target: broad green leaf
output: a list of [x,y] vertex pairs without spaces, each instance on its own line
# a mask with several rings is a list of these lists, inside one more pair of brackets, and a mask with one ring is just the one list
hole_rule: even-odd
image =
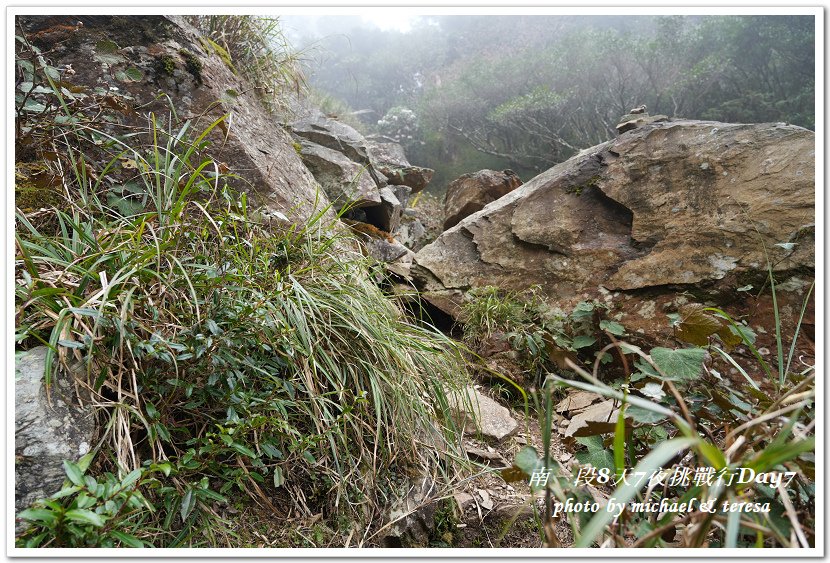
[[72,486],[68,487],[64,487],[49,498],[54,499],[58,499],[66,497],[74,494],[83,488],[79,486]]
[[65,459],[63,462],[64,469],[70,481],[75,485],[80,487],[84,486],[83,473],[81,469],[74,463]]
[[141,469],[135,469],[125,476],[121,483],[122,489],[126,489],[130,487],[135,483],[136,483],[143,473]]
[[706,351],[700,348],[671,349],[667,348],[657,347],[650,351],[651,358],[657,367],[663,374],[666,379],[674,381],[688,381],[696,378],[701,374],[703,362],[706,355]]
[[195,505],[196,500],[193,494],[193,489],[188,488],[182,500],[180,510],[180,514],[182,522],[186,522],[187,518],[191,513]]
[[575,349],[579,349],[591,346],[597,342],[596,338],[592,336],[580,335],[573,338],[572,347]]
[[239,453],[248,457],[254,459],[258,457],[256,453],[247,447],[239,443],[235,442],[230,446]]
[[267,456],[271,458],[282,459],[283,456],[282,452],[271,444],[267,443],[261,443],[260,447]]
[[635,422],[643,424],[653,424],[661,421],[665,419],[666,415],[649,410],[636,406],[630,406],[627,410],[627,416]]
[[172,468],[171,463],[167,462],[162,462],[155,464],[151,465],[150,469],[153,470],[161,471],[166,477],[170,475]]
[[616,336],[623,336],[625,333],[625,329],[623,325],[617,322],[608,320],[602,320],[599,324],[600,329],[604,330]]
[[56,521],[57,517],[56,513],[51,510],[39,508],[33,508],[24,510],[18,514],[17,518],[31,521],[42,522],[47,525],[51,525]]
[[81,492],[75,499],[74,506],[81,509],[89,508],[96,504],[96,499],[92,497],[85,492]]
[[536,449],[530,446],[525,446],[517,453],[514,459],[514,466],[516,467],[526,474],[529,478],[534,472],[543,468],[543,460],[541,460]]
[[208,488],[209,489],[200,489],[198,492],[199,497],[205,497],[219,502],[226,503],[228,502],[226,497]]
[[29,112],[38,113],[44,112],[47,108],[45,105],[34,101],[30,99],[26,101],[26,102],[22,109]]
[[593,303],[587,302],[579,302],[576,306],[571,314],[571,318],[575,320],[583,320],[592,318],[594,314],[595,307]]
[[44,532],[37,535],[27,540],[25,544],[25,548],[32,548],[39,547],[43,541],[48,535],[52,535],[48,532]]
[[128,547],[137,548],[144,548],[146,543],[131,535],[117,530],[113,530],[109,534],[121,542],[124,546]]
[[142,80],[143,76],[143,72],[137,68],[132,67],[125,70],[125,74],[130,80],[134,81],[138,81]]
[[635,361],[634,365],[640,372],[647,376],[662,379],[662,377],[659,373],[652,365],[640,358]]
[[100,515],[90,510],[82,509],[74,509],[66,512],[64,516],[68,519],[83,524],[90,524],[97,527],[101,527],[105,525],[106,519]]
[[581,465],[587,465],[599,469],[606,468],[613,472],[615,468],[614,454],[608,450],[598,451],[578,452],[574,455]]

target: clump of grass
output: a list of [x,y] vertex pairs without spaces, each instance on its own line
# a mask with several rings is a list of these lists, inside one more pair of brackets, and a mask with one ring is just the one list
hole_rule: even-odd
[[[442,456],[455,452],[455,432],[445,392],[463,384],[463,359],[455,346],[437,331],[409,322],[373,283],[365,260],[322,222],[323,210],[307,224],[272,230],[249,219],[246,195],[233,192],[216,163],[204,156],[208,136],[221,120],[194,134],[188,122],[179,129],[163,129],[151,116],[146,134],[127,137],[66,125],[56,137],[67,207],[49,210],[51,220],[34,223],[23,210],[16,211],[16,342],[20,348],[48,344],[47,376],[76,362],[86,369],[83,384],[91,394],[100,419],[100,439],[94,460],[67,469],[74,485],[19,516],[33,524],[18,543],[31,546],[102,545],[217,545],[221,520],[214,507],[241,493],[283,519],[293,514],[345,515],[365,527],[394,493],[396,474],[410,470],[440,471]],[[94,497],[85,477],[110,472],[107,482],[129,482],[131,510],[113,509],[107,495]],[[84,164],[109,153],[109,161],[97,162],[92,176]],[[73,523],[66,515],[87,520]]]
[[265,106],[271,111],[280,112],[288,109],[286,93],[293,92],[298,95],[306,88],[305,79],[300,66],[300,55],[293,50],[281,29],[279,17],[223,15],[208,15],[204,16],[192,16],[188,18],[209,40],[220,47],[216,51],[235,72],[240,72],[256,87]]
[[515,292],[500,289],[494,286],[485,286],[478,288],[474,288],[469,292],[463,308],[464,327],[464,339],[470,342],[485,340],[497,332],[507,333],[526,328],[532,324],[534,317],[534,313],[531,301]]

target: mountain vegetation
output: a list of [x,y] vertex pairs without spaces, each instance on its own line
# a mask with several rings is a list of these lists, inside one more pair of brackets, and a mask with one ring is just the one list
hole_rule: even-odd
[[314,36],[301,35],[312,86],[356,109],[367,130],[391,136],[404,144],[413,163],[436,168],[433,189],[440,189],[459,175],[480,169],[511,167],[527,178],[583,149],[612,138],[617,120],[635,105],[646,104],[651,114],[742,123],[782,121],[813,129],[815,117],[813,18],[802,16],[528,16],[433,16],[420,18],[410,32],[382,31],[369,25],[337,31],[320,23]]
[[[15,544],[17,548],[272,547],[816,547],[817,534],[816,375],[815,284],[815,32],[811,18],[798,16],[602,16],[421,16],[409,32],[338,28],[339,19],[322,19],[292,47],[280,17],[210,16],[22,16],[15,18],[14,87]],[[619,118],[643,103],[648,117],[620,135]]]

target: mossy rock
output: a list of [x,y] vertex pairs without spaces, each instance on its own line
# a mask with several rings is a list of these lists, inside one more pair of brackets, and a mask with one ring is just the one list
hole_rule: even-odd
[[186,70],[190,73],[199,84],[202,84],[202,77],[201,75],[203,64],[196,55],[186,49],[181,49],[179,52],[184,61]]
[[237,75],[238,73],[233,63],[231,56],[226,49],[216,42],[209,38],[204,36],[200,36],[199,40],[205,50],[209,53],[216,53],[234,75]]
[[155,63],[155,69],[158,74],[172,76],[175,70],[176,66],[176,62],[174,57],[168,54],[164,54],[157,57]]
[[31,162],[29,163],[15,163],[15,206],[24,212],[29,213],[45,207],[58,206],[64,203],[64,198],[61,192],[61,184],[59,179],[44,162]]

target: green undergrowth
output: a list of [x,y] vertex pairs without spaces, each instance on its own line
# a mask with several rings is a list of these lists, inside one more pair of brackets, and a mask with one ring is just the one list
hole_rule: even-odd
[[[545,494],[545,513],[539,531],[545,546],[563,546],[554,524],[566,521],[577,547],[814,547],[816,543],[815,483],[816,475],[816,372],[810,331],[804,324],[814,285],[805,290],[796,322],[787,332],[772,266],[768,268],[768,285],[773,307],[773,326],[755,327],[774,338],[774,352],[758,345],[756,332],[746,322],[717,307],[687,302],[665,318],[674,335],[674,342],[652,343],[650,349],[633,344],[623,324],[605,318],[606,308],[597,302],[581,302],[568,314],[552,314],[533,296],[486,287],[472,292],[466,307],[466,337],[474,345],[502,333],[512,348],[544,377],[530,393],[540,423],[542,450],[527,446],[517,453],[512,467],[501,472],[507,482],[534,480],[534,489]],[[595,414],[569,436],[556,435],[561,414],[572,409],[557,406],[564,393],[593,393]],[[599,496],[614,500],[621,508],[609,510],[600,502],[596,511],[568,510],[564,505],[592,505]],[[568,468],[555,457],[553,445],[560,440],[574,454],[576,464]],[[647,510],[641,506],[661,503],[670,508]],[[584,411],[576,410],[565,417],[572,422]],[[638,334],[637,343],[651,342]]]
[[457,439],[445,393],[465,382],[463,359],[456,346],[435,329],[409,321],[377,287],[369,264],[344,234],[324,223],[325,209],[304,224],[273,227],[255,222],[245,195],[233,192],[216,163],[206,156],[209,133],[222,119],[197,132],[189,121],[177,129],[161,125],[152,115],[145,132],[124,134],[34,119],[26,124],[31,132],[48,125],[60,159],[55,168],[66,191],[61,208],[46,207],[33,214],[17,209],[15,270],[16,342],[19,350],[47,344],[47,382],[57,370],[80,364],[84,375],[81,385],[97,413],[99,432],[93,453],[68,465],[64,490],[17,515],[30,525],[16,543],[31,547],[136,546],[235,546],[239,536],[224,510],[241,499],[271,513],[275,528],[288,527],[300,516],[320,515],[324,524],[340,530],[344,521],[361,537],[398,493],[401,476],[426,471],[447,483],[453,476]]

